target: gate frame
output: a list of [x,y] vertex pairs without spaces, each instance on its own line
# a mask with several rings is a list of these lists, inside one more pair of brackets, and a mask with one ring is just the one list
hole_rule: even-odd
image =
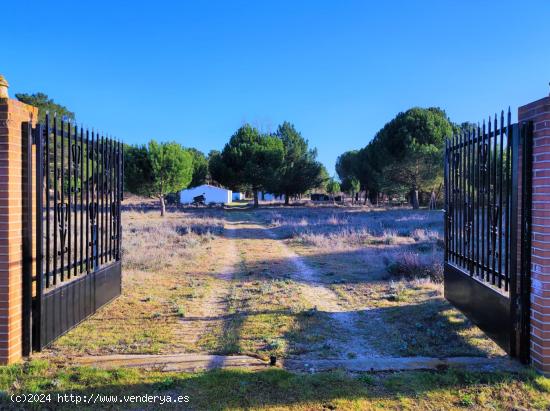
[[[532,158],[533,132],[533,122],[525,122],[511,125],[506,132],[511,135],[511,166],[510,175],[512,179],[510,198],[510,216],[509,230],[512,234],[510,253],[509,292],[507,296],[474,277],[473,273],[454,265],[449,260],[449,190],[446,188],[445,223],[445,243],[444,288],[445,298],[458,308],[500,346],[513,357],[517,357],[523,363],[529,363],[530,325],[529,319],[530,295],[531,216]],[[449,149],[445,149],[444,179],[447,185],[451,178],[450,169]],[[472,136],[468,134],[468,141],[454,139],[452,147],[469,144]],[[500,134],[504,133],[504,126],[501,122]],[[456,210],[453,215],[458,217],[460,212]],[[521,192],[521,203],[518,203],[518,197]],[[487,135],[491,135],[490,126]],[[494,133],[493,138],[498,138]]]
[[[95,175],[92,156],[91,176],[95,176],[91,188],[81,180],[81,189],[91,193],[92,202],[79,203],[82,209],[88,210],[89,205],[98,204],[101,192],[101,223],[96,222],[101,231],[102,251],[96,254],[98,246],[90,243],[85,245],[92,248],[91,255],[80,260],[77,256],[77,249],[74,249],[73,267],[67,257],[67,266],[59,267],[61,271],[67,270],[68,280],[62,280],[45,293],[44,275],[48,275],[49,265],[44,266],[44,246],[43,237],[52,234],[44,231],[44,196],[49,187],[44,185],[44,165],[51,160],[51,155],[45,155],[44,148],[50,141],[49,115],[46,115],[46,124],[22,122],[21,135],[25,148],[22,163],[24,182],[22,199],[24,220],[22,282],[22,356],[28,356],[34,351],[39,351],[95,313],[99,308],[119,296],[122,290],[121,274],[122,268],[120,251],[122,231],[120,215],[121,202],[123,198],[124,152],[122,143],[101,136],[101,143],[97,134],[94,146],[93,131],[91,144],[87,133],[85,141],[83,128],[77,141],[78,128],[74,128],[72,137],[69,129],[65,135],[61,121],[61,139],[67,138],[67,167],[70,171],[66,177],[70,187],[70,179],[79,177],[76,173],[71,171],[75,166],[70,159],[74,154],[68,150],[80,147],[81,159],[84,155],[84,140],[88,154],[92,153],[97,163],[101,160],[101,168],[97,164]],[[70,192],[67,196],[69,203],[67,211],[69,220],[75,216],[74,243],[67,242],[68,252],[74,244],[77,248],[76,216],[70,209]],[[53,210],[53,233],[57,221],[55,204]],[[64,168],[65,153],[61,151],[59,160]],[[77,275],[77,264],[86,267]],[[84,236],[84,228],[80,226],[80,235]],[[86,216],[86,228],[91,224]],[[74,270],[74,278],[70,277],[70,270]],[[93,202],[95,191],[97,203]],[[74,202],[74,213],[78,209]],[[116,214],[116,232],[115,227],[114,214]],[[58,133],[54,126],[54,136]],[[110,170],[108,175],[104,174],[106,170]],[[53,186],[57,189],[57,181]],[[71,149],[71,140],[74,144]]]

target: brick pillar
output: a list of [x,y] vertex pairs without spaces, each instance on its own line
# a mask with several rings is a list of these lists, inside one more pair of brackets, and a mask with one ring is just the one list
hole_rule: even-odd
[[3,93],[0,93],[0,364],[6,364],[18,361],[22,355],[22,304],[23,226],[23,168],[26,164],[25,157],[25,146],[22,136],[22,123],[36,120],[39,111],[33,107],[12,99],[7,98],[7,89],[4,85]]
[[536,369],[546,374],[550,374],[550,97],[546,97],[519,108],[518,117],[520,124],[525,121],[533,121],[534,134],[533,145],[533,177],[532,186],[533,192],[532,207],[531,302],[531,313],[530,317],[531,325],[531,362]]

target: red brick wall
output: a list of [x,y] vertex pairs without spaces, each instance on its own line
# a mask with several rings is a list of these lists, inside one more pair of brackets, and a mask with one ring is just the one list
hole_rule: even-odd
[[533,167],[532,233],[531,302],[531,360],[534,367],[545,373],[550,373],[550,96],[519,108],[518,117],[520,123],[524,121],[533,121],[534,128]]
[[0,363],[5,364],[17,361],[21,358],[22,350],[22,268],[23,196],[23,142],[21,128],[22,122],[36,119],[38,113],[37,109],[15,100],[7,99],[0,99]]

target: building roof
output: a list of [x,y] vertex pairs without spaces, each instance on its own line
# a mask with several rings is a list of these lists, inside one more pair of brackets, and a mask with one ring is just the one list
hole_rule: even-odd
[[231,191],[231,190],[221,187],[219,187],[207,184],[203,184],[195,187],[182,190],[182,191],[195,190],[203,188],[208,188],[220,190],[227,191]]

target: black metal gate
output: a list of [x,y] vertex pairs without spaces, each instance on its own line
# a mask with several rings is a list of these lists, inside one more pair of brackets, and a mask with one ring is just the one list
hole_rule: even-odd
[[532,123],[511,124],[511,114],[509,110],[506,119],[502,111],[499,121],[497,116],[480,126],[460,133],[447,141],[445,151],[445,297],[512,356],[527,362],[529,355],[529,319],[531,200],[532,151]]
[[[25,261],[31,261],[34,255],[35,264],[26,263],[24,283],[24,352],[38,351],[85,319],[121,293],[121,230],[120,205],[123,198],[123,147],[121,143],[94,131],[86,130],[69,122],[46,116],[44,124],[38,124],[33,128],[27,124],[26,132],[28,139],[27,161],[29,170],[35,169],[35,190],[27,189],[27,214],[28,237],[35,240],[26,242]],[[30,170],[27,177],[27,187],[32,187],[33,180]],[[33,159],[31,148],[34,143],[36,152]]]

